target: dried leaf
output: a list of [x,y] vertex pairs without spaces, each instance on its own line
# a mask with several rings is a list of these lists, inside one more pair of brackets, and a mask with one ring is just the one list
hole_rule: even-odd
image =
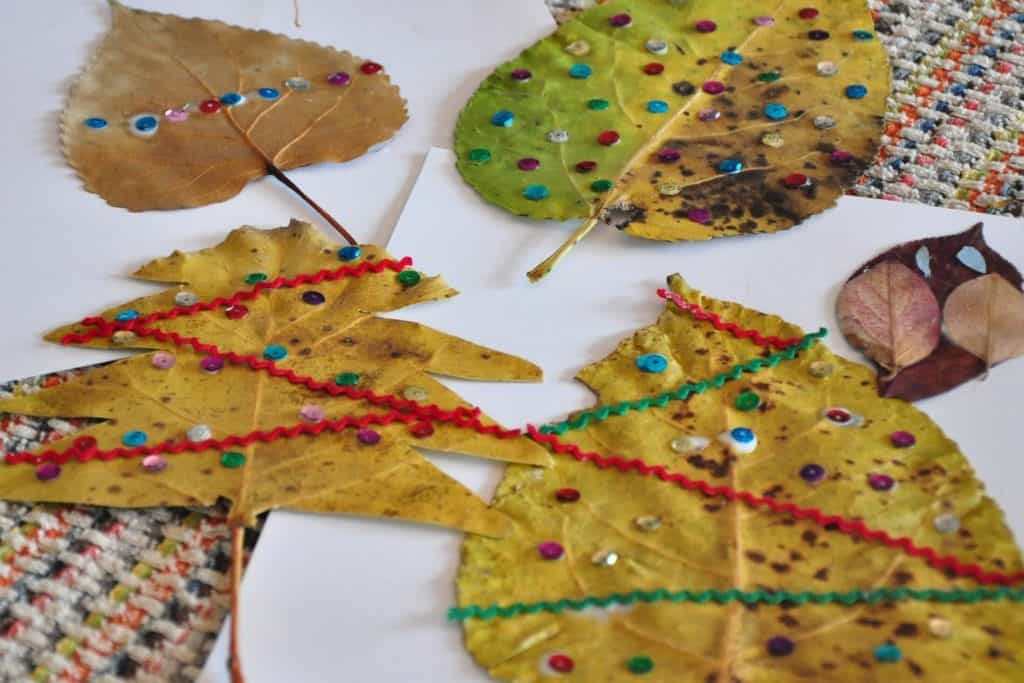
[[[869,368],[837,357],[820,342],[797,357],[680,401],[596,419],[557,438],[589,452],[641,460],[693,478],[844,516],[983,566],[1013,572],[1023,568],[1021,553],[996,504],[985,495],[966,458],[928,417],[907,402],[876,397]],[[503,539],[467,538],[459,574],[458,601],[461,606],[526,603],[655,590],[774,590],[828,592],[871,588],[977,588],[973,579],[956,579],[901,550],[799,519],[609,467],[563,456],[539,478],[531,468],[509,466],[494,505],[516,522],[513,534]],[[967,604],[909,601],[852,604],[729,604],[638,600],[634,604],[466,621],[466,643],[473,656],[495,679],[525,683],[558,680],[544,672],[554,654],[573,661],[567,681],[742,682],[786,683],[1024,680],[1021,658],[1010,655],[1024,648],[1024,611],[1012,601]],[[727,371],[733,364],[763,358],[763,348],[713,329],[670,305],[655,323],[621,342],[613,354],[579,373],[603,405],[649,397]],[[731,322],[782,337],[800,336],[801,330],[773,316],[703,296],[676,277],[671,289]],[[758,445],[750,455],[737,455],[714,437],[741,425],[754,430]],[[661,375],[638,372],[636,358],[653,351],[667,356],[670,365]],[[702,454],[676,452],[671,443],[681,435],[702,435],[712,440]],[[864,419],[845,427],[823,416],[823,410],[840,406]],[[545,541],[557,541],[566,549],[561,560],[542,560],[536,548]],[[902,650],[902,663],[880,662],[875,649],[891,642]],[[746,413],[735,406],[748,390],[760,396],[762,406]],[[867,483],[871,474],[892,476],[896,486],[877,491]],[[911,431],[917,443],[897,450],[890,434]],[[593,564],[593,555],[615,551],[616,564]],[[578,490],[578,500],[563,498],[556,496],[562,487]],[[799,473],[813,463],[822,469],[806,479]],[[826,377],[815,371],[822,366],[835,367]]]
[[[456,132],[457,163],[464,179],[489,201],[516,214],[539,219],[588,219],[568,241],[575,244],[601,218],[638,237],[660,240],[697,240],[784,230],[831,206],[873,158],[890,85],[885,51],[872,34],[872,18],[863,0],[838,0],[824,4],[814,18],[801,18],[804,2],[756,0],[737,4],[725,13],[717,0],[698,0],[675,4],[661,0],[605,3],[587,11],[494,72],[479,88],[461,115]],[[558,258],[541,265],[530,276],[542,276]]]
[[217,22],[135,10],[111,0],[112,27],[74,88],[61,122],[65,154],[88,188],[113,205],[137,211],[200,206],[229,199],[241,191],[246,183],[267,173],[268,162],[285,169],[329,161],[347,161],[390,139],[407,119],[403,98],[378,66],[343,51],[263,31],[248,30]]
[[[524,360],[465,341],[421,325],[374,315],[456,294],[437,276],[403,283],[392,269],[267,291],[241,304],[148,322],[126,337],[96,336],[87,345],[161,351],[141,354],[89,371],[69,383],[0,402],[0,411],[47,416],[102,418],[102,422],[75,435],[95,438],[101,451],[129,444],[128,431],[142,431],[147,445],[204,440],[189,430],[206,424],[215,440],[373,413],[384,414],[395,409],[377,402],[332,395],[229,361],[215,375],[203,370],[206,352],[175,344],[166,336],[173,333],[218,346],[221,359],[229,352],[274,358],[272,344],[287,352],[276,367],[335,385],[334,380],[383,395],[416,392],[423,405],[436,404],[448,412],[469,405],[426,373],[482,380],[538,381],[541,370]],[[380,437],[379,444],[365,444],[355,428],[235,445],[220,445],[164,456],[169,464],[163,472],[148,472],[140,457],[67,461],[59,478],[41,482],[31,464],[0,465],[0,498],[84,503],[119,507],[212,504],[222,497],[232,500],[231,523],[251,525],[257,513],[272,508],[395,517],[497,535],[507,531],[507,520],[420,455],[413,446],[520,463],[545,464],[550,460],[542,448],[523,438],[501,439],[439,420],[429,434],[416,434],[415,424],[369,425]],[[334,246],[308,224],[294,222],[289,227],[266,231],[245,228],[233,231],[221,245],[191,254],[178,252],[143,267],[136,276],[156,283],[185,283],[102,314],[107,321],[145,315],[229,296],[261,280],[336,269],[341,265]],[[353,267],[390,258],[381,248],[364,246]],[[53,341],[98,328],[80,324],[59,329],[48,337]],[[244,466],[232,467],[221,458],[224,451],[243,454]],[[142,334],[146,326],[164,331],[163,338]]]
[[941,333],[939,304],[924,278],[895,260],[878,264],[847,282],[841,291],[837,303],[837,312],[840,328],[852,344],[893,374],[927,357],[938,345]]
[[[931,272],[927,277],[927,283],[940,305],[944,306],[952,291],[966,282],[979,277],[977,270],[964,263],[961,254],[976,254],[968,263],[982,264],[989,273],[998,274],[1012,286],[1021,289],[1022,277],[1018,269],[985,243],[982,224],[978,223],[962,233],[918,240],[899,245],[874,258],[857,270],[857,275],[884,262],[898,262],[910,269],[920,267],[920,254],[927,250]],[[918,400],[942,393],[986,372],[988,366],[984,360],[943,337],[938,346],[926,359],[901,371],[894,376],[880,375],[878,383],[880,395],[910,400]]]
[[953,291],[946,300],[943,312],[944,331],[951,341],[991,365],[999,363],[1024,354],[1024,294],[998,274],[992,274],[969,280]]

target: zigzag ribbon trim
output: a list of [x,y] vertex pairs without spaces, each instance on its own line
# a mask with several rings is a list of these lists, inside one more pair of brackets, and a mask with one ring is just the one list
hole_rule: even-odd
[[742,327],[730,322],[724,322],[716,313],[705,311],[700,305],[688,301],[677,293],[664,289],[658,289],[657,294],[661,297],[674,303],[680,309],[692,314],[697,320],[710,322],[715,329],[728,332],[740,339],[747,339],[760,346],[770,346],[780,349],[785,349],[801,343],[803,338],[799,337],[784,339],[774,336],[765,337],[757,330]]

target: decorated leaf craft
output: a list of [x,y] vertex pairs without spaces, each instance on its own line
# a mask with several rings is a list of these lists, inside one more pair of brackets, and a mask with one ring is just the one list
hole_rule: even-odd
[[534,280],[544,275],[599,222],[610,222],[631,235],[656,240],[697,240],[784,230],[831,206],[874,156],[889,87],[886,54],[872,32],[872,18],[863,0],[835,0],[813,10],[798,1],[725,3],[709,0],[674,3],[667,0],[612,0],[582,13],[488,77],[463,110],[456,132],[457,163],[464,178],[487,200],[511,212],[537,219],[585,219],[579,228],[554,255],[529,273]]
[[112,27],[73,90],[62,120],[64,150],[69,161],[82,178],[86,188],[112,204],[136,211],[200,206],[229,199],[241,191],[245,184],[268,173],[328,161],[345,162],[392,138],[407,118],[404,101],[379,64],[335,49],[263,31],[249,30],[209,20],[191,19],[133,9],[111,0]]
[[1024,647],[1024,564],[1001,512],[987,496],[964,456],[930,419],[907,402],[876,397],[869,369],[836,356],[811,336],[781,319],[703,296],[676,276],[670,279],[670,302],[656,323],[623,340],[612,354],[577,375],[597,394],[599,406],[530,432],[556,454],[552,469],[509,466],[493,506],[515,520],[514,533],[502,539],[466,539],[453,618],[463,620],[469,652],[498,680],[535,683],[551,680],[695,683],[745,681],[836,683],[854,681],[971,683],[1022,679],[1024,664],[1012,654]]
[[[837,303],[840,324],[849,341],[882,367],[878,382],[880,396],[917,400],[942,393],[985,373],[988,367],[1022,354],[1021,338],[1024,332],[1021,315],[1022,277],[1017,269],[985,243],[982,224],[977,224],[963,233],[914,241],[894,247],[860,267],[841,290]],[[917,315],[895,310],[889,317],[898,320],[898,329],[905,339],[917,339],[916,350],[922,352],[937,333],[933,305],[924,303],[928,297],[922,288],[926,285],[941,312],[942,333],[924,356],[916,353],[894,365],[890,353],[884,348],[885,306],[866,306],[865,296],[877,291],[887,272],[902,272],[898,286],[904,297],[918,302]],[[880,349],[877,339],[865,335],[865,327],[882,336]]]
[[89,371],[67,383],[0,402],[0,411],[31,415],[99,418],[100,422],[71,437],[27,453],[8,454],[0,469],[0,498],[129,507],[209,504],[230,499],[229,522],[239,533],[263,510],[282,507],[306,511],[391,517],[499,536],[510,531],[509,521],[419,454],[418,447],[526,464],[547,465],[551,460],[542,447],[494,424],[430,374],[482,380],[539,381],[540,369],[523,360],[420,325],[375,315],[457,294],[440,278],[423,275],[375,246],[338,248],[308,224],[297,222],[271,231],[236,229],[219,246],[193,253],[176,253],[141,267],[136,277],[156,282],[180,284],[51,333],[50,341],[147,351]]
[[896,261],[885,261],[849,281],[842,290],[837,305],[837,312],[841,329],[854,346],[859,348],[894,375],[902,369],[927,357],[939,343],[941,314],[937,300],[925,280],[910,269]]
[[1024,294],[1000,275],[992,274],[969,280],[954,290],[946,300],[944,311],[945,331],[951,341],[991,365],[999,363],[1024,354]]

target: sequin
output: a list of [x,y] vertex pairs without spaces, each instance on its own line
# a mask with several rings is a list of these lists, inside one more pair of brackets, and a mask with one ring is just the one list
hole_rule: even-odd
[[725,85],[718,81],[707,81],[702,84],[702,89],[706,94],[716,95],[722,93],[725,89]]
[[801,19],[810,20],[815,18],[819,15],[819,11],[814,8],[804,8],[798,11],[798,15]]
[[246,102],[246,98],[241,94],[234,92],[230,92],[221,96],[220,101],[221,104],[228,107],[241,105]]
[[891,443],[898,448],[908,448],[914,446],[916,443],[916,437],[911,432],[905,431],[895,431],[890,436]]
[[662,183],[657,186],[657,189],[660,195],[665,196],[675,196],[681,194],[684,188],[682,185],[671,183]]
[[654,668],[654,662],[650,657],[642,655],[631,657],[627,662],[626,667],[631,673],[638,674],[645,674],[651,672]]
[[272,344],[265,347],[262,354],[265,359],[273,361],[284,359],[287,355],[287,349],[280,345]]
[[346,72],[341,71],[328,74],[327,81],[330,85],[339,86],[347,86],[351,81],[351,76]]
[[697,32],[704,33],[709,33],[714,32],[717,28],[717,24],[713,21],[705,19],[696,22],[694,26]]
[[591,556],[591,563],[596,566],[610,567],[615,565],[619,559],[619,555],[617,552],[608,550],[603,550],[597,552]]
[[605,146],[611,146],[620,143],[620,136],[616,131],[607,130],[599,134],[597,139],[599,143]]
[[83,453],[88,452],[96,448],[98,443],[96,438],[90,435],[83,435],[85,436],[78,437],[73,440],[73,448],[78,451]]
[[944,639],[951,637],[953,632],[952,623],[947,619],[940,617],[931,617],[928,622],[928,627],[931,634],[937,638]]
[[775,21],[773,17],[765,15],[761,15],[754,18],[753,23],[758,26],[769,26],[774,25]]
[[307,422],[314,423],[322,421],[325,416],[325,412],[322,407],[310,404],[302,407],[299,412],[300,417]]
[[39,465],[36,469],[35,474],[39,481],[50,481],[59,477],[61,473],[61,467],[57,464],[52,462],[48,462]]
[[816,484],[823,480],[826,473],[824,468],[817,464],[806,464],[799,471],[800,477],[806,482],[810,484]]
[[533,171],[541,167],[541,163],[537,158],[521,158],[517,163],[517,167],[521,170],[526,171]]
[[411,287],[417,284],[421,281],[422,277],[419,272],[412,270],[405,270],[396,275],[396,280],[404,287]]
[[786,176],[782,179],[782,184],[789,189],[797,189],[805,187],[811,184],[810,179],[805,174],[799,173],[793,173]]
[[337,386],[354,386],[359,384],[361,378],[359,374],[351,372],[344,372],[335,376],[334,381]]
[[825,361],[814,361],[809,366],[808,371],[813,377],[823,378],[831,375],[834,370],[834,366],[832,364]]
[[564,549],[562,545],[554,541],[546,541],[548,542],[543,542],[538,545],[538,552],[543,559],[550,560],[556,560],[561,558],[564,553]]
[[865,30],[854,30],[852,33],[853,38],[858,41],[870,41],[874,39],[874,35],[872,32]]
[[421,422],[411,426],[410,430],[413,435],[418,438],[425,438],[433,435],[435,430],[429,422]]
[[688,220],[701,224],[708,224],[711,220],[710,212],[705,209],[696,208],[688,210],[687,215]]
[[254,272],[246,275],[244,279],[247,284],[255,284],[266,281],[270,278],[267,274],[260,272]]
[[204,371],[210,373],[216,373],[223,369],[224,365],[224,360],[219,356],[213,355],[209,355],[200,360],[200,368]]
[[813,120],[813,124],[816,129],[822,130],[834,128],[836,124],[836,120],[829,116],[820,115],[822,116],[816,116]]
[[646,50],[651,53],[657,55],[663,55],[668,53],[668,44],[666,41],[658,39],[648,39],[645,43]]
[[665,371],[668,366],[668,362],[664,355],[653,353],[640,355],[635,361],[638,368],[645,373],[660,373]]
[[726,159],[718,164],[718,169],[721,173],[730,174],[739,173],[743,168],[742,162],[736,159]]
[[527,186],[523,193],[524,197],[530,200],[535,201],[543,200],[549,196],[549,190],[545,185],[535,184]]
[[121,345],[134,343],[138,338],[136,333],[128,330],[120,330],[115,332],[111,336],[111,341],[116,344]]
[[278,89],[270,87],[263,87],[258,90],[258,93],[261,98],[268,100],[272,100],[276,99],[280,96],[280,92]]
[[642,531],[657,531],[662,525],[662,519],[657,516],[648,515],[636,517],[633,521],[635,526]]
[[141,466],[146,472],[153,473],[158,473],[164,471],[168,466],[168,461],[164,456],[157,454],[152,454],[143,458],[141,462]]
[[532,72],[526,69],[516,69],[510,72],[510,78],[515,81],[522,83],[528,82],[532,77]]
[[194,305],[198,302],[198,298],[196,294],[188,291],[177,292],[174,298],[174,302],[176,306],[185,307],[190,307]]
[[383,66],[380,64],[372,61],[368,61],[363,63],[360,67],[361,72],[367,75],[374,75],[381,72],[383,70]]
[[685,97],[691,95],[696,92],[696,87],[693,83],[686,81],[681,81],[673,84],[672,88],[675,93]]
[[632,19],[630,15],[625,13],[618,13],[620,14],[615,14],[609,17],[609,23],[612,27],[621,28],[629,27],[632,23]]
[[155,352],[151,358],[151,363],[154,368],[164,370],[169,369],[175,365],[176,359],[173,354],[166,352]]
[[660,63],[655,62],[651,62],[643,66],[642,69],[645,74],[653,76],[658,75],[664,72],[664,65]]
[[574,667],[574,661],[568,656],[561,654],[553,654],[546,658],[545,666],[553,672],[558,673],[569,673],[573,671]]
[[164,118],[170,122],[177,123],[186,121],[190,116],[189,112],[184,109],[176,108],[171,108],[164,111]]
[[830,37],[830,33],[826,31],[822,30],[812,30],[807,33],[807,37],[811,40],[816,41],[822,41],[826,40]]
[[108,123],[106,119],[99,117],[92,117],[85,119],[84,124],[88,127],[95,130],[100,130],[104,129],[108,127]]
[[769,654],[774,657],[781,657],[790,655],[794,652],[796,645],[792,640],[784,636],[775,636],[766,641],[766,649]]
[[221,465],[226,468],[235,469],[242,467],[246,461],[246,457],[243,453],[235,451],[228,451],[222,453],[220,460]]
[[560,488],[555,493],[556,500],[563,503],[572,503],[576,502],[580,499],[581,495],[579,491],[573,488]]
[[690,453],[703,451],[709,444],[710,440],[704,437],[688,435],[684,435],[675,438],[669,443],[672,450],[678,453]]
[[764,113],[767,118],[774,121],[783,120],[788,114],[788,110],[784,105],[777,103],[769,103],[764,108]]
[[868,475],[868,482],[872,489],[879,491],[890,491],[895,487],[896,483],[894,479],[888,475],[872,473]]
[[781,78],[781,73],[774,71],[769,72],[763,72],[758,75],[758,80],[762,82],[769,83],[777,81]]
[[126,322],[131,321],[137,319],[139,316],[139,312],[133,309],[130,309],[119,312],[115,317],[115,320],[119,322]]
[[657,152],[657,160],[663,163],[675,163],[681,158],[681,154],[679,150],[672,148],[663,148]]
[[784,138],[779,132],[770,132],[764,134],[761,139],[761,143],[772,148],[781,148],[785,142]]
[[744,62],[742,55],[730,50],[729,51],[723,52],[721,56],[721,61],[728,65],[734,66],[742,64]]
[[839,70],[837,65],[831,61],[822,61],[816,64],[816,71],[820,76],[829,77],[836,75]]
[[569,76],[574,79],[582,80],[590,77],[592,73],[592,69],[589,65],[582,63],[576,63],[569,70]]
[[237,320],[245,318],[248,314],[250,312],[246,306],[239,304],[231,305],[224,309],[226,317],[232,320]]
[[480,165],[488,163],[492,157],[490,150],[483,148],[475,148],[468,152],[468,159],[475,164]]
[[868,90],[865,86],[857,84],[846,87],[844,92],[847,98],[856,100],[864,98],[867,94]]
[[322,292],[311,290],[302,293],[301,300],[308,305],[320,305],[324,303],[326,299]]
[[404,389],[402,393],[404,399],[417,402],[425,401],[429,396],[428,390],[421,387],[415,386],[409,386]]
[[590,44],[584,40],[576,40],[565,46],[565,51],[574,56],[584,56],[590,52]]
[[751,411],[757,409],[762,403],[761,397],[755,391],[744,391],[735,398],[735,406],[742,411]]
[[951,513],[944,513],[935,517],[933,521],[934,528],[941,533],[953,533],[958,531],[961,525],[959,517]]
[[581,161],[575,164],[575,170],[579,173],[589,173],[593,171],[597,168],[597,163],[593,161],[585,160],[586,161]]
[[708,122],[714,121],[719,119],[722,113],[718,110],[713,108],[709,108],[703,110],[699,112],[698,117],[701,121]]
[[608,109],[611,103],[606,99],[600,98],[594,98],[587,101],[588,108],[595,111],[600,111]]
[[874,655],[877,661],[884,663],[894,663],[899,662],[902,658],[902,653],[899,647],[894,644],[884,644],[877,647],[874,652]]
[[200,103],[199,108],[201,112],[210,114],[211,113],[216,113],[221,109],[221,105],[219,101],[212,99],[208,99]]
[[140,430],[133,430],[125,433],[122,437],[122,442],[125,446],[132,447],[140,446],[146,443],[148,439],[148,437],[146,433]]
[[598,179],[600,180],[595,180],[590,184],[590,189],[595,192],[601,193],[609,191],[613,186],[613,181],[606,179]]
[[830,162],[834,165],[844,165],[850,163],[854,158],[852,154],[848,152],[840,150],[834,150],[830,155]]
[[863,426],[865,421],[863,417],[844,408],[840,407],[831,407],[823,410],[822,415],[832,423],[838,426],[847,427],[858,427]]
[[343,261],[351,261],[357,259],[361,256],[361,249],[357,246],[345,246],[338,250],[337,254],[339,259]]
[[492,124],[497,127],[509,128],[514,124],[515,116],[511,111],[505,110],[500,110],[493,115],[491,119]]
[[197,424],[189,429],[186,434],[188,440],[192,442],[201,442],[212,438],[212,430],[208,425],[202,424]]
[[290,77],[283,82],[284,86],[292,90],[301,91],[307,90],[311,88],[311,84],[307,79],[300,77]]
[[669,107],[668,103],[662,100],[650,100],[646,107],[648,112],[656,114],[661,114],[669,112]]
[[157,132],[159,125],[159,121],[157,117],[151,114],[141,114],[132,117],[129,121],[130,126],[130,130],[134,135],[147,138],[153,136]]
[[357,431],[356,437],[359,442],[364,445],[375,445],[379,443],[381,439],[380,434],[374,430],[366,428],[364,428]]
[[734,451],[740,454],[748,454],[756,450],[758,443],[757,437],[751,429],[744,427],[738,427],[718,435],[718,440],[729,447]]
[[568,131],[561,129],[555,129],[547,133],[547,138],[550,143],[561,144],[568,142],[570,136],[569,135]]

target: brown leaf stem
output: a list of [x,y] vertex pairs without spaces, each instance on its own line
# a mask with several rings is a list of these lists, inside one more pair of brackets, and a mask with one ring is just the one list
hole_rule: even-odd
[[268,160],[266,166],[268,173],[276,178],[287,187],[297,194],[301,198],[312,208],[344,238],[351,245],[356,246],[358,242],[342,225],[312,199],[279,168],[275,164]]
[[229,662],[231,679],[232,683],[244,683],[244,677],[241,664],[239,636],[240,612],[240,587],[243,564],[244,547],[243,543],[244,535],[244,526],[240,525],[232,526],[231,539],[232,546],[231,553],[232,561],[231,570],[230,599],[231,611]]

